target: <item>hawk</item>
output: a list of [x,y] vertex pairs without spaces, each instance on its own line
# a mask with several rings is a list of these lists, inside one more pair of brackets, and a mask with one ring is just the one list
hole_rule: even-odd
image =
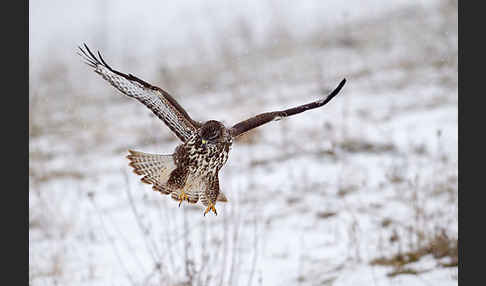
[[227,202],[227,196],[220,190],[218,174],[220,170],[226,163],[233,139],[250,130],[274,120],[279,120],[305,111],[323,106],[339,93],[347,79],[343,79],[336,88],[326,97],[310,103],[280,111],[268,112],[260,114],[238,123],[229,128],[225,127],[221,122],[214,120],[204,122],[194,121],[169,93],[138,78],[131,74],[126,74],[118,71],[109,66],[98,51],[96,57],[84,43],[84,47],[78,47],[82,53],[78,53],[95,72],[126,96],[136,99],[147,107],[170,128],[183,143],[175,148],[174,154],[162,155],[130,150],[127,157],[134,172],[142,176],[141,181],[152,185],[153,190],[170,196],[181,204],[185,199],[190,203],[201,203],[205,208],[204,215],[211,211],[218,215],[215,206],[217,201]]

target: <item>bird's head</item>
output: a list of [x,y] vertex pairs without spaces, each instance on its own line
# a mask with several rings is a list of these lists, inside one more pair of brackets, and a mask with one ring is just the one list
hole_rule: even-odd
[[225,126],[220,122],[215,120],[212,120],[205,122],[202,126],[199,131],[199,135],[201,139],[202,144],[213,144],[218,143],[224,141],[226,130]]

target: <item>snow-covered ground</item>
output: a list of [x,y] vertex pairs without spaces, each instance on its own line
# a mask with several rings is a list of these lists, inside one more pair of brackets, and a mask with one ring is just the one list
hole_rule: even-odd
[[[283,5],[276,1],[223,2],[185,0],[178,5],[151,1],[136,5],[131,1],[66,1],[30,1],[30,110],[29,273],[31,285],[457,285],[458,182],[457,2],[449,1],[315,1]],[[76,54],[76,46],[84,42],[101,52],[112,67],[138,76],[169,91],[196,120],[221,119],[227,126],[260,112],[280,109],[308,102],[328,94],[345,76],[348,81],[341,93],[325,107],[262,126],[235,142],[226,166],[220,173],[220,183],[230,203],[217,203],[218,215],[203,216],[203,210],[193,205],[179,204],[143,185],[127,164],[127,149],[169,154],[180,142],[145,106],[122,96],[89,69]]]

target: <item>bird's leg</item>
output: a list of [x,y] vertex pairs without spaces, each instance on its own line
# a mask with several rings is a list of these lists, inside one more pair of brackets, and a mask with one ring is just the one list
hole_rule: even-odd
[[187,195],[182,188],[180,195],[179,193],[178,200],[180,201],[179,206],[180,208],[181,203],[185,200],[187,200],[189,203],[189,199]]
[[204,213],[204,216],[210,211],[212,210],[215,214],[216,216],[217,214],[217,212],[215,208],[215,203],[209,202],[209,203]]

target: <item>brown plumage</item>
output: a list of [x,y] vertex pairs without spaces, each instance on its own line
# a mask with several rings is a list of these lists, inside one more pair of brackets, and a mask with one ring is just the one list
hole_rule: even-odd
[[170,196],[181,203],[185,200],[191,203],[201,202],[206,208],[204,214],[212,210],[217,215],[215,205],[217,201],[228,202],[227,197],[220,191],[218,173],[226,162],[234,138],[248,131],[271,121],[294,115],[305,111],[323,106],[339,93],[347,80],[343,79],[335,90],[325,98],[300,106],[280,111],[263,113],[238,123],[227,129],[220,121],[210,120],[203,123],[193,120],[174,98],[165,91],[146,82],[130,74],[125,74],[111,68],[104,60],[99,52],[97,58],[85,44],[84,49],[80,47],[80,55],[85,59],[87,64],[112,85],[124,94],[139,101],[145,105],[167,125],[183,143],[177,146],[174,153],[169,155],[152,154],[129,150],[129,164],[137,175],[143,176],[141,181],[151,185],[154,190]]

